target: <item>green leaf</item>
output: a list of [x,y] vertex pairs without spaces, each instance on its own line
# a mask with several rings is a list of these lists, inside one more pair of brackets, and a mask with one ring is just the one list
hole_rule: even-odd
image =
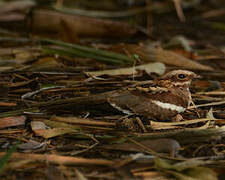
[[120,64],[123,63],[133,64],[133,58],[131,58],[128,56],[123,54],[111,52],[94,48],[92,47],[88,47],[75,44],[72,44],[54,40],[46,39],[42,39],[41,42],[44,43],[53,44],[59,46],[57,47],[50,47],[42,46],[42,48],[44,52],[53,54],[56,53],[63,55],[69,54],[78,56],[83,57],[92,58],[97,60],[102,61]]
[[15,152],[19,144],[19,142],[17,142],[11,149],[10,148],[8,152],[6,152],[6,153],[0,160],[0,175],[2,173],[3,169],[5,166],[7,162],[10,158],[13,152]]

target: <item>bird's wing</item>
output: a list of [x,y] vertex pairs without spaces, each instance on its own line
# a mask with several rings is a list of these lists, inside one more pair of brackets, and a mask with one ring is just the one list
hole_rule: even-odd
[[162,95],[163,95],[169,90],[158,86],[152,82],[148,83],[144,82],[143,83],[139,83],[134,86],[127,87],[119,91],[115,91],[110,94],[110,96],[108,96],[107,100],[112,106],[118,110],[119,110],[126,114],[130,114],[133,112],[139,114],[148,114],[149,110],[149,108],[152,108],[153,103],[150,101],[156,97]]

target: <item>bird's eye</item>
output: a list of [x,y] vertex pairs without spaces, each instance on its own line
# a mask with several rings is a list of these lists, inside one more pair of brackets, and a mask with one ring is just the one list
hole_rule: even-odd
[[178,74],[178,78],[181,79],[185,79],[187,76],[184,74]]

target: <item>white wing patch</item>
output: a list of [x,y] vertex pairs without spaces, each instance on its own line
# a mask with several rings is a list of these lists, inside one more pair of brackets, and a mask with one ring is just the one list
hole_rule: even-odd
[[133,114],[131,111],[123,109],[122,108],[118,106],[114,103],[109,102],[111,106],[120,111],[124,113],[124,114],[131,115]]
[[179,113],[183,112],[187,109],[181,106],[179,106],[172,104],[168,103],[164,103],[156,100],[152,100],[152,102],[162,108],[167,109],[173,110],[178,112]]

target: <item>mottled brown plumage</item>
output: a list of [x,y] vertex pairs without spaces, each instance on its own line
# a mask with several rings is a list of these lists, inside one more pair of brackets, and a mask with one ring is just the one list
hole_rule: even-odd
[[191,71],[181,70],[176,70],[170,72],[148,84],[140,85],[134,87],[112,92],[107,98],[109,103],[115,108],[127,114],[132,113],[144,116],[148,118],[163,121],[168,121],[170,120],[179,113],[184,112],[189,105],[191,101],[191,95],[189,89],[190,84],[192,79],[197,77],[197,75]]

